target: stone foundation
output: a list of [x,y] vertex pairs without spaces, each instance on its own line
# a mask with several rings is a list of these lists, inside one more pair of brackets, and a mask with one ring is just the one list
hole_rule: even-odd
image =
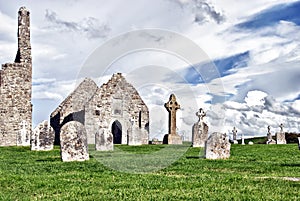
[[181,136],[180,136],[177,134],[167,134],[164,136],[163,143],[164,144],[182,144],[182,140]]

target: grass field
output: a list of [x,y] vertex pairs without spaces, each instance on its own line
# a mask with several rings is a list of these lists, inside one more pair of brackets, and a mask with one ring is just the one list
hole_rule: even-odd
[[[256,145],[232,145],[230,159],[213,161],[199,158],[203,150],[199,148],[189,148],[187,152],[171,165],[158,171],[144,174],[140,173],[135,174],[111,170],[98,161],[101,157],[96,156],[85,162],[71,162],[65,163],[61,162],[59,148],[49,152],[31,152],[28,147],[0,147],[0,200],[300,200],[300,152],[296,144],[278,145]],[[141,154],[154,153],[164,149],[166,145],[147,145],[138,147],[116,146],[125,153],[130,153],[137,156]]]

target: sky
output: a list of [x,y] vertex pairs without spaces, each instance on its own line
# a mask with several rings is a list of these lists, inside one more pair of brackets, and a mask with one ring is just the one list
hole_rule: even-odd
[[199,118],[194,114],[202,107],[206,112],[206,121],[209,127],[209,132],[227,132],[231,138],[233,126],[237,128],[239,137],[266,136],[268,124],[273,134],[280,130],[279,124],[283,123],[285,132],[299,132],[300,94],[300,1],[288,0],[256,0],[248,1],[226,0],[129,0],[125,1],[119,0],[108,1],[98,0],[50,0],[20,0],[0,1],[0,63],[13,62],[17,49],[17,11],[23,5],[31,12],[31,40],[33,63],[33,126],[49,118],[50,114],[75,88],[85,75],[93,78],[99,86],[108,80],[113,73],[121,72],[129,82],[135,86],[144,101],[148,106],[150,114],[150,139],[155,137],[161,139],[167,132],[168,114],[163,104],[168,101],[170,94],[174,92],[181,107],[177,114],[178,133],[191,140],[192,126]]

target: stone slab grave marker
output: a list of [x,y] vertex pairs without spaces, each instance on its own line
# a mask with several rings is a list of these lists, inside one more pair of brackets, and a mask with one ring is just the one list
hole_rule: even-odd
[[298,137],[298,147],[300,151],[300,137]]
[[280,132],[277,132],[276,135],[276,140],[277,144],[286,144],[285,134],[283,130],[284,125],[282,123],[278,126],[280,127]]
[[266,144],[276,144],[276,142],[272,137],[271,131],[270,130],[270,126],[268,126],[267,129],[268,129],[267,136],[267,140]]
[[31,140],[31,150],[40,151],[45,151],[52,150],[53,148],[54,143],[55,133],[53,129],[48,122],[46,120],[41,123],[37,125],[35,129],[33,130]]
[[230,144],[228,136],[224,133],[215,132],[211,134],[205,144],[205,158],[208,159],[226,159],[230,157],[230,150],[231,144]]
[[192,132],[192,146],[195,147],[205,147],[205,141],[207,140],[208,136],[208,127],[206,123],[204,121],[204,116],[205,118],[206,114],[202,108],[201,107],[198,112],[197,111],[196,116],[198,116],[199,120],[193,125]]
[[143,136],[143,130],[140,129],[136,126],[134,125],[128,129],[127,134],[127,145],[132,146],[142,145],[142,141],[141,136]]
[[[107,129],[100,128],[97,132],[95,136],[95,149],[98,151],[112,151],[114,149],[113,138],[113,134],[111,132],[107,132]],[[103,123],[104,126],[107,126],[107,123]]]
[[61,128],[60,138],[61,152],[61,157],[63,162],[74,161],[82,161],[89,160],[88,148],[87,139],[87,134],[84,125],[79,122],[75,121],[71,121],[67,123]]
[[18,133],[17,144],[17,146],[29,146],[30,144],[30,135],[31,133],[29,129],[27,128],[29,127],[28,123],[24,120],[20,123],[20,129]]
[[272,140],[272,136],[270,130],[270,126],[268,126],[267,129],[268,129],[267,136],[268,141],[271,140]]
[[171,94],[168,102],[164,104],[165,107],[169,113],[169,133],[164,136],[163,144],[182,144],[182,140],[180,136],[176,133],[176,113],[179,108],[180,110],[180,106],[176,100],[176,98],[174,94]]
[[237,130],[235,126],[232,131],[233,135],[233,142],[234,144],[238,144],[237,137]]
[[241,139],[242,142],[240,143],[243,145],[245,145],[244,136],[244,134],[242,134]]

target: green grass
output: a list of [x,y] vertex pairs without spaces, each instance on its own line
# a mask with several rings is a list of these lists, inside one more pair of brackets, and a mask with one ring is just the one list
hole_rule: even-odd
[[[156,156],[169,147],[165,145],[147,145],[135,147],[123,146],[116,146],[116,153],[107,153],[103,155],[99,153],[93,153],[90,161],[80,162],[71,162],[65,163],[61,162],[59,148],[49,152],[31,152],[28,147],[0,147],[0,200],[300,200],[300,182],[287,180],[283,178],[300,178],[300,152],[296,144],[278,145],[270,145],[256,144],[251,146],[247,145],[232,145],[230,160],[209,160],[199,157],[204,151],[199,148],[189,148],[179,159],[174,161],[172,165],[154,172],[134,174],[112,170],[102,164],[105,158],[114,158],[115,154],[126,160],[129,155],[138,158],[144,155],[149,156],[149,161],[156,157],[158,161],[162,158]],[[147,157],[142,159],[147,163]],[[170,152],[176,152],[175,148]]]

